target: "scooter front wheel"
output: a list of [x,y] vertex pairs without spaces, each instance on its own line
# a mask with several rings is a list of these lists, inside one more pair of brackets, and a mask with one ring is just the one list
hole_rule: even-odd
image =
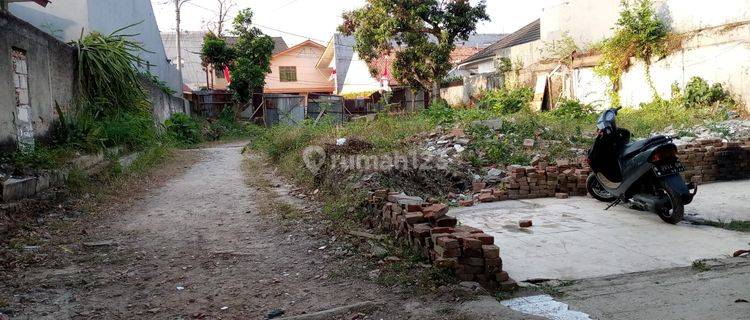
[[587,181],[587,190],[590,195],[594,198],[600,201],[610,203],[616,200],[618,198],[613,195],[604,189],[604,188],[597,179],[593,173],[588,176]]
[[668,223],[672,224],[676,224],[683,220],[684,214],[684,205],[680,196],[667,184],[663,182],[662,188],[658,190],[664,196],[668,198],[669,202],[669,206],[657,208],[657,213],[662,220]]

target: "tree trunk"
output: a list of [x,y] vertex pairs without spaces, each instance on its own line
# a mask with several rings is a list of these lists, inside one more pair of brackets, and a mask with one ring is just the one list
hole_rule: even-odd
[[434,103],[440,100],[441,99],[440,94],[440,89],[439,84],[436,82],[432,84],[430,95],[430,101],[426,105]]

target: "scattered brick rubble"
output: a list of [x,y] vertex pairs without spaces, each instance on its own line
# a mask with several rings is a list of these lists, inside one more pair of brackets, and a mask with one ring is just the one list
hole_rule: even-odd
[[417,197],[410,197],[402,193],[390,192],[386,189],[381,189],[373,192],[370,197],[370,202],[380,210],[377,218],[384,229],[388,230],[408,243],[433,262],[435,266],[452,270],[461,281],[476,281],[488,288],[509,291],[517,288],[517,283],[509,277],[508,273],[502,270],[502,261],[499,247],[495,245],[493,237],[476,228],[465,226],[458,226],[455,218],[446,215],[449,209],[446,204],[435,202],[425,202]]

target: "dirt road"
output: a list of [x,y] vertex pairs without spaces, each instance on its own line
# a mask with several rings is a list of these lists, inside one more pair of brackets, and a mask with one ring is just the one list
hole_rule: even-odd
[[358,319],[470,319],[489,315],[525,319],[500,306],[492,299],[467,297],[466,290],[456,285],[442,287],[440,291],[417,295],[410,294],[400,286],[382,286],[366,276],[374,266],[351,252],[347,242],[330,234],[326,223],[311,223],[309,219],[295,218],[320,210],[316,204],[288,195],[293,188],[285,184],[255,156],[243,156],[241,144],[191,151],[182,151],[172,168],[161,169],[162,179],[154,179],[152,190],[125,195],[113,205],[102,206],[99,213],[62,220],[76,222],[57,226],[55,222],[46,223],[37,233],[45,235],[35,248],[23,253],[29,267],[6,273],[1,287],[0,312],[10,315],[12,319],[265,319],[270,314],[283,312],[285,316],[299,315],[364,302],[373,302],[368,306],[328,318]]

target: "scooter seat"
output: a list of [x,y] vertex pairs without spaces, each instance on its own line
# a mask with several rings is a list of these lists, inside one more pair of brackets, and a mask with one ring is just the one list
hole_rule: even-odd
[[631,158],[640,152],[647,146],[655,145],[662,142],[666,142],[668,140],[664,135],[659,135],[646,139],[640,140],[627,144],[623,149],[621,157],[625,159]]

